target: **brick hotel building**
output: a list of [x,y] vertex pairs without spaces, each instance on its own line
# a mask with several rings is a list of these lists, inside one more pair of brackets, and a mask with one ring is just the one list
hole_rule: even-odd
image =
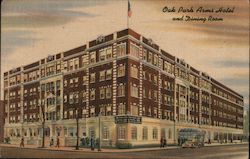
[[[30,144],[41,145],[42,139],[42,131],[43,109],[45,113],[45,142],[47,146],[51,138],[59,137],[61,145],[72,146],[76,144],[76,116],[79,115],[79,131],[80,137],[86,136],[98,138],[100,131],[102,146],[114,146],[118,143],[130,143],[134,146],[159,144],[160,137],[165,137],[168,143],[176,143],[179,130],[183,128],[196,128],[206,131],[206,141],[210,139],[215,142],[222,140],[239,139],[243,132],[243,96],[217,81],[207,74],[194,68],[183,60],[172,55],[163,50],[151,40],[130,29],[126,29],[106,36],[100,36],[95,40],[91,41],[84,45],[74,49],[53,55],[30,64],[16,68],[4,73],[4,89],[5,119],[4,132],[6,137],[10,137],[12,144],[20,143],[21,137],[24,137],[25,143]],[[99,127],[99,117],[101,122]]]

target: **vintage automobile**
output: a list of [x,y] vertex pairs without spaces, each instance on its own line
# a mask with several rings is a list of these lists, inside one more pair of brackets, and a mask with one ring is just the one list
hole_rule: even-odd
[[204,145],[204,141],[205,133],[206,132],[202,131],[196,129],[186,128],[185,129],[181,129],[179,133],[179,139],[178,141],[182,148],[192,148],[203,147]]

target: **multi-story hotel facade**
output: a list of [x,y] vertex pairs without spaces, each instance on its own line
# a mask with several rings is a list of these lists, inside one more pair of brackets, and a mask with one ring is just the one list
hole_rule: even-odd
[[118,143],[130,143],[134,146],[159,144],[160,137],[166,137],[168,144],[177,143],[178,133],[181,128],[196,128],[206,132],[206,140],[217,141],[222,140],[239,139],[243,132],[243,96],[227,87],[205,73],[194,68],[183,60],[176,57],[166,52],[151,40],[130,29],[126,29],[106,36],[101,36],[83,46],[64,52],[52,55],[28,65],[16,68],[4,73],[4,101],[6,113],[4,129],[5,137],[10,137],[12,143],[20,143],[21,137],[24,137],[25,143],[41,145],[42,139],[42,132],[43,111],[45,115],[45,144],[48,145],[50,139],[59,137],[61,145],[72,146],[76,144],[76,116],[79,116],[79,134],[80,138],[84,136],[97,138],[101,136],[102,146],[114,146]]

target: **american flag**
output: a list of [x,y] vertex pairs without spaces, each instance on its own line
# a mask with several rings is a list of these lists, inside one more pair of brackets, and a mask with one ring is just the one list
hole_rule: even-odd
[[130,7],[130,2],[128,0],[128,17],[131,17],[132,13],[131,6]]

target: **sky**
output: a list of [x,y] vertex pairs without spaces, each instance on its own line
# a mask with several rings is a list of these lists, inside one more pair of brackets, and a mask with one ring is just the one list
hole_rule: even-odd
[[[151,38],[162,49],[175,56],[185,60],[187,63],[201,71],[205,72],[217,80],[244,96],[244,105],[248,110],[249,104],[249,2],[246,0],[212,0],[208,1],[202,0],[156,0],[152,1],[148,0],[130,0],[132,12],[132,16],[129,20],[129,27],[146,37]],[[2,73],[19,66],[26,65],[46,57],[51,54],[57,54],[85,44],[101,35],[106,35],[127,28],[127,0],[17,0],[3,0],[1,7],[1,65]],[[223,18],[223,21],[204,22],[198,21],[173,21],[172,18],[181,16],[202,17],[214,16],[213,17]],[[234,13],[214,13],[221,7],[234,9]],[[194,12],[189,13],[185,12],[178,12],[179,7],[188,8],[193,8]],[[214,12],[199,13],[195,10],[200,7],[206,10],[214,9]],[[166,6],[170,9],[174,7],[176,12],[163,13],[162,9]]]

